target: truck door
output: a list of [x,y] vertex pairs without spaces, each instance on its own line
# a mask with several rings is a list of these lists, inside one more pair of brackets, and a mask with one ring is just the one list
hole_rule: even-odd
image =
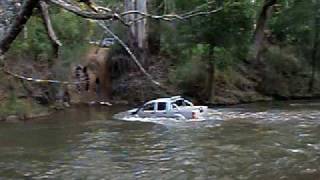
[[166,117],[168,116],[167,111],[167,103],[165,102],[158,102],[157,105],[156,109],[157,108],[156,112],[159,117]]
[[140,116],[145,117],[151,117],[155,116],[155,103],[153,102],[154,103],[149,103],[145,104],[142,110],[142,114],[141,112]]

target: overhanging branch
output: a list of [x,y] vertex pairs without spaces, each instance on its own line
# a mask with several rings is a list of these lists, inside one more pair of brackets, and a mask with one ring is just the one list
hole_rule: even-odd
[[49,14],[48,7],[47,3],[43,1],[40,1],[39,3],[39,7],[41,12],[41,16],[49,38],[53,47],[55,56],[57,57],[58,55],[58,50],[61,45],[62,47],[62,44],[57,37],[55,32],[52,26],[51,21]]
[[10,46],[24,27],[30,17],[31,17],[33,10],[36,6],[39,0],[25,0],[19,12],[1,40],[0,41],[0,56],[2,56],[9,50]]
[[48,0],[52,3],[62,8],[79,16],[85,18],[99,20],[103,20],[118,19],[118,18],[117,14],[107,13],[98,13],[86,11],[83,10],[79,7],[68,3],[62,0]]
[[62,44],[57,37],[55,31],[53,29],[51,21],[49,14],[48,7],[47,3],[43,1],[40,1],[39,3],[41,11],[42,18],[49,36],[50,40],[56,44],[58,46],[62,46]]
[[[206,5],[210,6],[209,5],[214,3],[214,1],[210,1],[203,4],[199,6],[194,10],[180,15],[178,14],[173,14],[155,15],[134,10],[127,11],[120,13],[115,12],[111,9],[99,6],[95,7],[96,10],[100,10],[97,12],[91,12],[83,10],[79,7],[73,4],[67,2],[63,0],[47,0],[49,1],[68,11],[73,13],[81,17],[89,19],[100,20],[120,20],[123,24],[128,25],[132,24],[145,18],[157,19],[167,21],[181,20],[185,20],[196,16],[201,16],[213,14],[218,12],[223,9],[221,8],[211,10],[201,11]],[[126,23],[123,19],[124,17],[130,15],[134,15],[132,14],[140,15],[140,17],[132,21]],[[92,9],[91,5],[89,8]]]
[[161,84],[155,80],[154,79],[144,68],[136,57],[127,45],[115,34],[102,22],[101,21],[97,21],[97,24],[102,28],[109,34],[115,38],[119,43],[128,53],[134,62],[138,67],[141,72],[145,75],[146,75],[149,80],[154,84],[161,87]]

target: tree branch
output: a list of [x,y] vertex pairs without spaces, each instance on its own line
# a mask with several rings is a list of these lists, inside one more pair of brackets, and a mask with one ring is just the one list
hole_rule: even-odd
[[[112,19],[119,20],[124,24],[126,25],[130,25],[145,18],[159,19],[161,20],[168,21],[181,20],[185,20],[196,16],[209,15],[215,13],[216,13],[222,10],[222,8],[206,11],[200,11],[202,7],[203,8],[207,5],[213,4],[213,1],[207,2],[199,6],[194,10],[183,14],[182,15],[174,14],[155,15],[134,10],[127,11],[120,13],[118,13],[108,8],[106,8],[99,6],[98,6],[94,8],[101,11],[99,12],[91,12],[82,10],[81,8],[77,6],[64,1],[65,0],[48,0],[51,2],[70,12],[71,12],[81,17],[90,19],[99,20],[108,20]],[[140,17],[127,23],[123,20],[124,16],[132,15],[135,14],[142,16]],[[89,8],[92,9],[91,5]],[[100,12],[103,11],[103,13]]]
[[18,74],[11,71],[6,68],[2,68],[3,72],[13,77],[24,81],[28,81],[36,83],[43,83],[48,84],[46,83],[57,84],[62,84],[66,85],[71,84],[75,85],[78,84],[83,84],[83,82],[76,82],[62,81],[56,80],[44,79],[40,79],[29,77],[23,76]]
[[48,33],[48,35],[51,41],[58,46],[62,46],[62,44],[57,37],[55,31],[53,29],[51,21],[49,14],[48,8],[48,4],[46,2],[42,1],[39,2],[42,18],[44,23],[47,31]]
[[109,34],[115,38],[119,43],[128,53],[134,62],[138,67],[141,72],[145,75],[146,75],[149,80],[154,84],[161,87],[161,84],[155,80],[154,79],[150,74],[146,71],[138,60],[137,58],[126,44],[115,34],[102,22],[101,21],[97,21],[97,24],[101,27]]
[[[73,4],[67,2],[63,0],[47,0],[60,7],[81,17],[89,19],[102,20],[119,20],[126,25],[131,24],[144,18],[148,18],[157,19],[168,21],[179,20],[183,20],[197,16],[208,15],[219,11],[223,8],[216,9],[209,11],[201,11],[201,8],[213,3],[211,1],[199,6],[195,10],[182,14],[183,15],[174,14],[154,15],[133,10],[124,12],[120,14],[117,13],[108,8],[101,7],[95,8],[95,12],[84,11],[79,7]],[[27,21],[30,17],[34,8],[37,4],[39,2],[40,9],[42,14],[42,17],[48,33],[49,38],[55,46],[61,46],[61,43],[58,39],[52,27],[49,15],[48,9],[48,5],[44,1],[34,0],[26,0],[23,5],[13,24],[10,27],[7,33],[4,37],[0,42],[0,56],[4,54],[9,48],[11,44],[16,37],[23,28]],[[105,31],[113,36],[128,53],[131,57],[142,73],[145,74],[152,83],[158,86],[162,85],[153,78],[143,67],[136,57],[127,45],[102,22],[97,22]],[[7,73],[17,78],[29,81],[52,83],[70,84],[70,82],[63,82],[55,80],[45,80],[29,78],[18,75],[9,71],[4,71]],[[132,15],[133,14],[137,14],[142,16],[128,23],[124,22],[122,18],[128,15]]]
[[57,58],[58,54],[58,51],[60,46],[62,46],[62,44],[57,37],[55,31],[54,31],[52,26],[51,21],[49,14],[48,7],[47,3],[43,1],[40,1],[39,3],[39,7],[41,12],[41,16],[49,38],[54,49],[54,54]]
[[82,10],[81,8],[71,4],[64,2],[66,1],[60,0],[48,0],[52,3],[62,8],[79,16],[85,18],[99,20],[103,20],[118,19],[118,18],[117,14],[107,13],[96,13]]
[[[74,5],[66,2],[62,0],[48,0],[51,2],[77,15],[88,19],[103,20],[107,20],[114,19],[119,20],[126,25],[130,25],[145,18],[159,19],[167,21],[180,20],[185,20],[196,16],[209,15],[213,13],[219,12],[222,8],[215,9],[210,11],[201,11],[201,8],[205,7],[205,6],[213,3],[212,1],[205,3],[198,7],[194,10],[190,12],[185,13],[182,15],[172,14],[158,15],[154,15],[134,10],[127,11],[119,14],[109,9],[104,10],[108,14],[102,14],[91,12],[81,10],[81,8]],[[101,21],[96,21],[98,25],[104,29],[107,33],[113,36],[126,51],[127,51],[131,58],[138,67],[141,72],[154,84],[159,87],[163,88],[160,83],[155,80],[144,68],[130,49],[119,37],[115,34]],[[131,14],[136,14],[142,16],[130,22],[124,22],[122,18]]]
[[30,17],[31,17],[33,10],[36,6],[39,0],[25,0],[18,14],[15,18],[13,22],[8,29],[3,37],[0,41],[0,55],[3,59],[3,55],[9,50],[10,46],[24,27]]
[[87,5],[90,9],[97,13],[98,13],[99,10],[97,8],[95,4],[94,6],[94,3],[90,0],[78,0],[78,1],[83,3]]

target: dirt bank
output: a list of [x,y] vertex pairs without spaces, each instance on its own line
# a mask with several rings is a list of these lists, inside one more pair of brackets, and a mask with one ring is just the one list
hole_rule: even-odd
[[152,57],[151,64],[148,71],[154,78],[170,90],[169,93],[164,91],[150,83],[145,76],[138,72],[132,72],[113,80],[113,91],[112,96],[114,101],[126,101],[130,104],[140,103],[154,98],[175,95],[183,95],[191,99],[196,102],[211,105],[231,105],[245,103],[249,103],[261,101],[283,100],[304,99],[310,99],[319,97],[319,88],[317,85],[312,93],[308,91],[308,77],[306,74],[306,69],[299,67],[292,63],[286,63],[287,68],[279,68],[279,64],[250,64],[242,63],[235,67],[232,72],[227,75],[220,73],[216,76],[214,102],[209,102],[203,90],[203,82],[194,82],[188,88],[184,88],[170,81],[170,72],[176,68],[174,64],[162,57]]

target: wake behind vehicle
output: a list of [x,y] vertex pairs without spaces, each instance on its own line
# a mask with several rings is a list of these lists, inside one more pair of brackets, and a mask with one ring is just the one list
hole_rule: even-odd
[[175,97],[167,98],[161,98],[154,100],[152,100],[146,103],[141,107],[136,109],[131,110],[128,112],[132,115],[138,115],[139,117],[146,118],[162,118],[160,117],[168,118],[189,119],[197,119],[201,117],[207,109],[207,106],[195,106],[189,101],[179,96],[173,96]]

